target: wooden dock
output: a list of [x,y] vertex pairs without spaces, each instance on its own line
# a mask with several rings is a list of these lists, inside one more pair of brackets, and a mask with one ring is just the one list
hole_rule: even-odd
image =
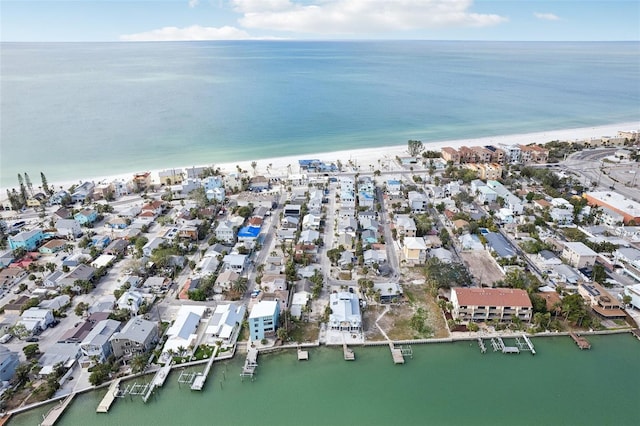
[[309,356],[308,351],[303,350],[300,348],[298,348],[297,353],[298,360],[300,361],[309,359]]
[[640,329],[632,329],[631,332],[634,336],[640,340]]
[[240,375],[242,377],[251,377],[255,374],[255,370],[258,366],[257,362],[258,350],[249,346],[246,359]]
[[348,361],[352,361],[355,360],[355,355],[353,351],[354,350],[349,349],[346,343],[347,342],[343,342],[343,349],[344,359]]
[[53,426],[58,420],[75,397],[75,393],[72,393],[62,402],[58,405],[50,410],[45,417],[40,425],[43,426]]
[[118,379],[111,383],[108,390],[106,394],[98,406],[96,410],[97,413],[107,413],[110,407],[114,401],[119,391],[120,379]]
[[570,336],[581,350],[586,349],[591,349],[591,345],[589,341],[585,338],[576,334],[572,332],[568,334],[570,335]]
[[404,364],[404,357],[400,348],[395,348],[394,344],[391,342],[389,342],[389,345],[394,364]]
[[203,389],[204,385],[209,374],[218,351],[218,346],[213,351],[209,360],[206,365],[204,371],[196,376],[191,386],[191,390],[195,390],[200,391]]

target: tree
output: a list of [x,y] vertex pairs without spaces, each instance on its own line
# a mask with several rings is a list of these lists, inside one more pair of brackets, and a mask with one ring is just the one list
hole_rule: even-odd
[[251,163],[251,167],[253,170],[254,177],[256,175],[257,171],[257,163],[256,161],[252,161]]
[[33,358],[40,353],[38,344],[34,343],[35,344],[30,344],[23,347],[23,351],[27,359],[28,360],[29,360]]
[[47,180],[43,172],[40,172],[41,179],[43,191],[48,195],[52,195],[53,191],[49,188]]
[[22,205],[25,205],[28,197],[27,198],[27,193],[23,178],[21,174],[19,172],[18,176],[18,180],[20,189],[20,199],[22,203]]
[[148,357],[147,355],[143,354],[139,354],[135,356],[134,356],[132,360],[131,361],[131,368],[133,373],[138,373],[144,371],[147,365]]
[[30,335],[30,333],[23,324],[17,324],[10,328],[10,334],[22,340],[26,338]]
[[24,175],[26,186],[31,196],[33,196],[33,186],[29,176],[25,171]]
[[89,304],[85,302],[81,302],[76,305],[74,312],[77,316],[81,317],[84,313],[89,307]]
[[604,284],[606,281],[607,277],[604,266],[603,265],[599,263],[595,263],[593,266],[592,271],[592,280],[600,284]]
[[409,140],[408,143],[408,152],[411,157],[417,157],[424,150],[424,146],[422,142],[418,140]]

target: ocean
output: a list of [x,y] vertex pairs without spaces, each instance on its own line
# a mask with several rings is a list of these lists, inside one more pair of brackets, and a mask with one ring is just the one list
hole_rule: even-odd
[[238,42],[106,43],[0,43],[0,188],[17,186],[17,173],[27,172],[35,183],[43,171],[50,182],[63,181],[171,167],[210,164],[349,149],[401,145],[411,138],[426,142],[514,134],[636,121],[640,119],[640,44],[636,42],[578,43],[556,42],[462,42],[419,41],[319,42],[297,41],[246,41]]
[[[588,336],[593,349],[581,351],[568,336],[531,338],[536,350],[535,356],[527,352],[511,355],[493,352],[489,344],[487,353],[481,354],[476,342],[412,345],[413,355],[404,365],[394,365],[388,347],[353,347],[356,361],[343,361],[342,348],[311,349],[309,361],[297,361],[295,351],[259,355],[255,382],[238,377],[244,358],[239,355],[234,360],[215,364],[202,392],[196,392],[178,383],[179,370],[173,371],[162,388],[145,405],[139,396],[116,400],[107,414],[94,413],[107,389],[77,396],[57,425],[63,426],[134,425],[269,425],[344,425],[348,426],[411,425],[611,425],[622,426],[638,424],[640,393],[640,371],[637,367],[640,343],[629,334],[609,336]],[[15,416],[9,426],[38,425],[45,408]]]

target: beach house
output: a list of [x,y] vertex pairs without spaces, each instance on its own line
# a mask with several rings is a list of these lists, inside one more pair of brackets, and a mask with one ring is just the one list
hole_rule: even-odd
[[357,297],[354,293],[346,292],[339,292],[330,294],[330,299],[329,306],[332,312],[329,317],[329,327],[333,330],[352,332],[360,332],[362,329],[362,319],[360,311],[359,301]]
[[24,231],[12,236],[9,236],[8,240],[10,249],[15,250],[21,248],[25,249],[27,251],[35,251],[41,241],[45,239],[45,236],[42,229],[37,228],[29,231]]
[[106,319],[98,322],[95,326],[83,340],[80,344],[80,348],[82,355],[81,363],[86,366],[93,360],[98,363],[102,363],[111,355],[112,351],[111,345],[109,341],[113,334],[119,330],[122,322],[110,319]]
[[74,215],[74,219],[81,225],[88,225],[94,223],[97,219],[98,215],[96,210],[88,208],[85,208],[79,212]]
[[261,301],[254,305],[248,319],[250,330],[250,339],[254,341],[259,341],[267,337],[273,337],[277,328],[280,311],[278,300],[272,301]]
[[122,330],[113,334],[109,340],[111,344],[113,353],[116,358],[130,358],[136,355],[146,353],[155,346],[159,339],[157,326],[155,322],[148,321],[139,316],[129,320]]

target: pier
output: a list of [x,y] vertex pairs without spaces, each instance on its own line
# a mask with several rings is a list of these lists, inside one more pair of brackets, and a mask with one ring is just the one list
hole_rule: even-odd
[[203,389],[204,385],[209,374],[218,351],[218,346],[213,351],[209,360],[206,365],[205,370],[201,373],[197,374],[191,386],[191,390],[195,390],[200,391]]
[[255,370],[258,366],[257,362],[258,350],[249,346],[246,359],[240,375],[242,377],[251,377],[253,381],[254,373],[255,375]]
[[639,341],[640,339],[640,329],[632,329],[631,332]]
[[486,353],[486,349],[487,350],[483,340],[480,338],[477,339],[478,343],[481,353]]
[[310,359],[309,358],[309,356],[308,351],[303,350],[300,348],[298,348],[297,351],[297,357],[299,361],[306,360]]
[[570,335],[570,336],[581,350],[587,349],[591,349],[591,345],[589,341],[585,338],[575,334],[575,333],[572,332],[568,334]]
[[50,410],[40,425],[43,426],[53,426],[62,415],[68,406],[74,398],[76,394],[72,393],[66,398],[65,398],[63,402]]
[[520,350],[529,351],[534,355],[536,354],[535,349],[533,344],[529,338],[525,335],[523,333],[522,338],[524,340],[520,340],[520,338],[516,337],[516,343],[518,347]]
[[120,379],[118,379],[112,382],[107,391],[107,392],[98,406],[96,410],[97,413],[107,413],[115,399],[119,395],[120,391],[119,387],[120,383]]
[[518,353],[521,351],[518,347],[510,346],[506,346],[503,340],[500,336],[495,338],[491,338],[491,343],[493,347],[494,352],[499,351],[500,351],[505,354]]
[[347,342],[343,342],[343,349],[344,359],[348,361],[352,361],[355,360],[355,355],[353,351],[354,350],[349,349],[346,343]]

